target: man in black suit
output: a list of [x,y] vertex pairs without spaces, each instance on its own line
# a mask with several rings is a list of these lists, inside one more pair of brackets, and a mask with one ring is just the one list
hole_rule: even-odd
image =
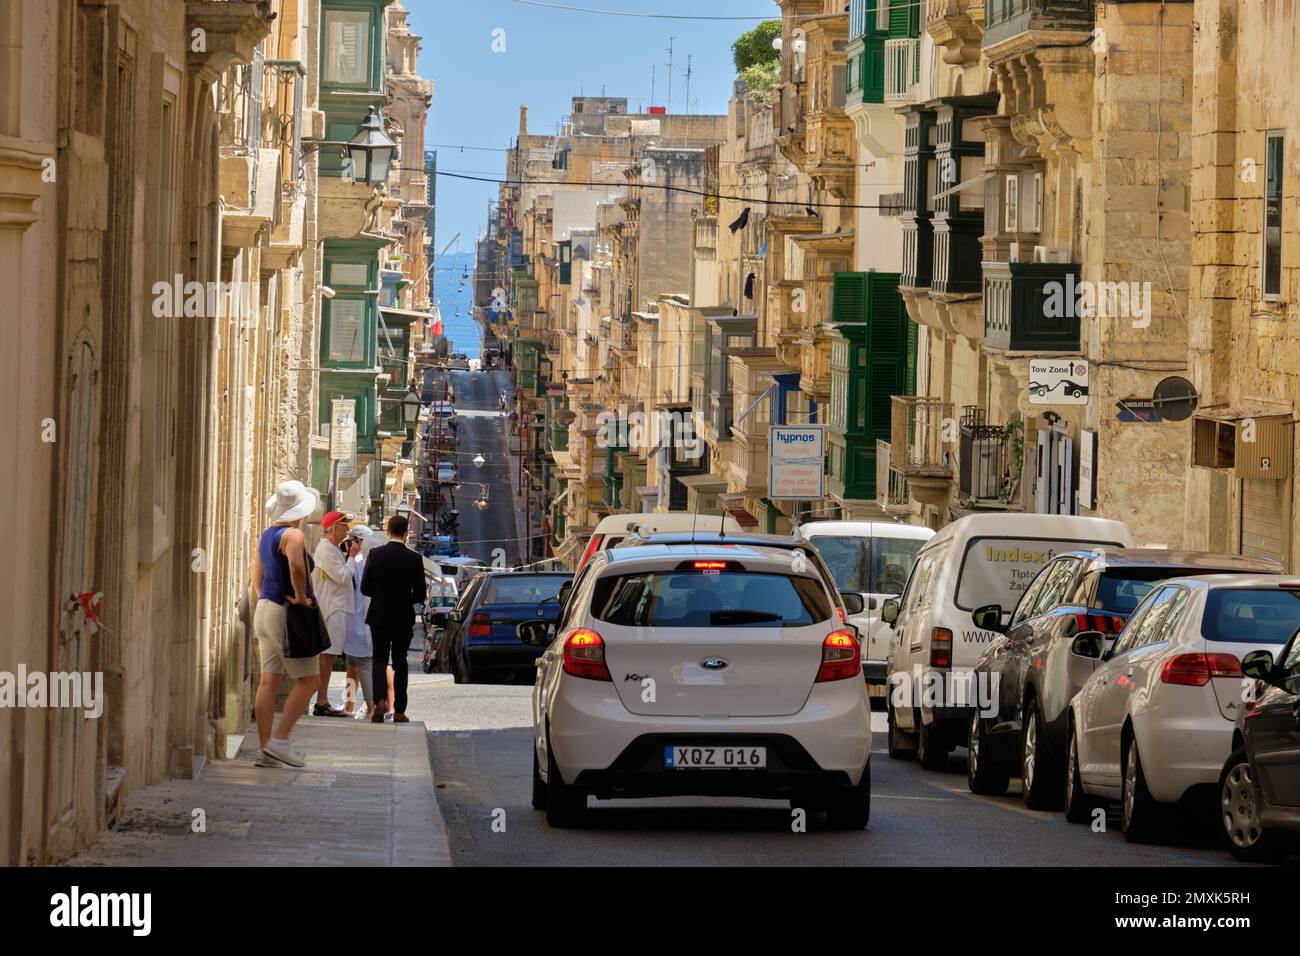
[[374,649],[373,683],[375,707],[371,722],[383,722],[388,693],[387,672],[390,650],[394,675],[394,722],[409,722],[405,714],[408,675],[407,656],[413,633],[415,605],[423,605],[426,596],[423,558],[405,544],[409,521],[404,515],[394,514],[387,521],[388,543],[373,549],[365,559],[360,592],[371,599],[366,619],[372,633]]

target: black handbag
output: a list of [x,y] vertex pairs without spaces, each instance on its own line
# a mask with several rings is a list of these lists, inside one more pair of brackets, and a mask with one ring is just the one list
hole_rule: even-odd
[[330,641],[319,610],[314,603],[309,606],[286,603],[286,630],[285,657],[291,659],[315,657],[330,647]]

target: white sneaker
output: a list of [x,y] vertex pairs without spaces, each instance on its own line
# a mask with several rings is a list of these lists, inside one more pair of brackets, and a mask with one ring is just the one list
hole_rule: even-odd
[[305,754],[300,751],[292,751],[281,748],[273,742],[261,750],[263,755],[290,767],[299,768],[305,767]]

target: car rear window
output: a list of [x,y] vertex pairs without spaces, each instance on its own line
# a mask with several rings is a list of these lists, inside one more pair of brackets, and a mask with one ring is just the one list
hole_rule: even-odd
[[1107,569],[1101,576],[1093,607],[1126,616],[1130,615],[1158,582],[1176,577],[1213,573],[1213,569],[1172,567],[1124,567]]
[[1202,635],[1207,641],[1284,644],[1300,626],[1300,592],[1275,588],[1247,589],[1220,588],[1209,591],[1202,620]]
[[822,586],[812,577],[732,570],[713,572],[686,570],[645,572],[607,577],[597,582],[592,595],[592,610],[596,619],[624,627],[801,627],[827,621],[831,614],[831,602]]
[[917,554],[925,543],[924,539],[911,539],[820,534],[809,538],[827,565],[839,590],[866,593],[900,594],[903,589]]
[[535,604],[556,596],[560,588],[568,579],[563,577],[527,575],[510,575],[490,579],[486,582],[481,599],[480,604]]

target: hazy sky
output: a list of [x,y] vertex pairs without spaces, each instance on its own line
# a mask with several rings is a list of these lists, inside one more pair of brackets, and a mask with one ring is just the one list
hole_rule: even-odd
[[[518,105],[528,105],[530,133],[554,132],[561,117],[570,112],[570,97],[581,95],[626,96],[630,112],[651,105],[651,68],[655,71],[654,105],[668,105],[672,113],[724,113],[735,76],[730,43],[763,19],[776,19],[780,12],[774,0],[553,0],[557,5],[629,13],[742,18],[701,20],[620,16],[543,7],[510,0],[402,0],[411,13],[411,28],[424,37],[419,62],[420,74],[433,80],[435,89],[426,136],[427,148],[437,149],[440,169],[488,174],[500,179],[504,169],[504,152],[518,131]],[[459,231],[458,249],[468,250],[485,223],[487,201],[496,195],[496,185],[441,177],[437,185],[437,252]],[[674,36],[671,101],[668,96],[668,46]],[[688,55],[691,69],[689,111],[685,96]],[[496,147],[487,151],[467,147]]]

